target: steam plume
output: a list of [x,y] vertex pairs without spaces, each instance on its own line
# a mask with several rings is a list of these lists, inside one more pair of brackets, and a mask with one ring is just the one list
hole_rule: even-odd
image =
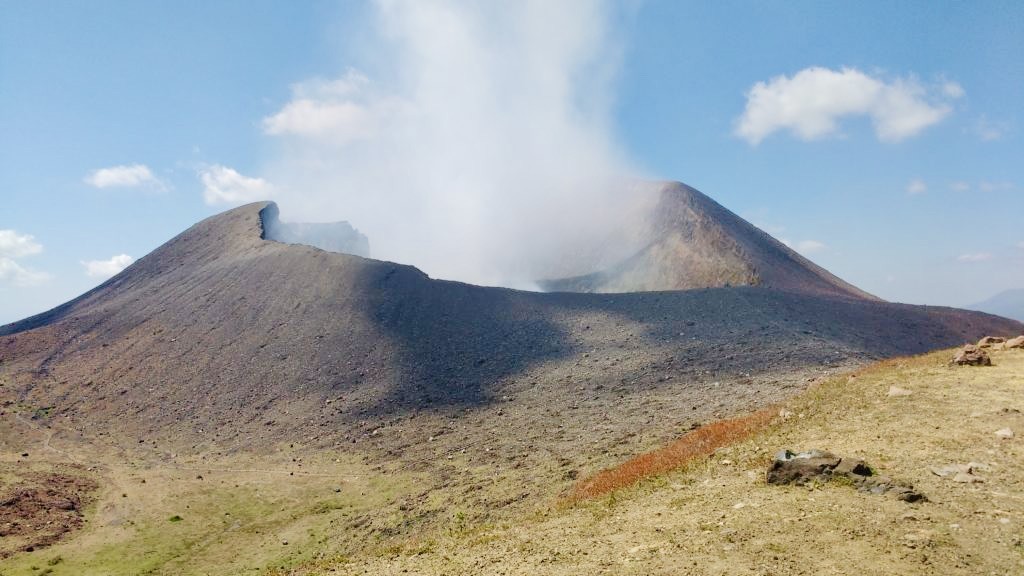
[[413,264],[435,277],[495,285],[530,287],[530,280],[557,274],[576,274],[624,254],[582,252],[598,243],[624,250],[624,239],[609,235],[637,210],[636,197],[628,192],[625,178],[633,172],[613,136],[611,121],[612,89],[619,62],[619,44],[608,28],[614,9],[601,0],[487,2],[382,0],[376,4],[377,19],[372,48],[382,64],[361,70],[351,69],[338,78],[309,80],[293,86],[293,99],[263,121],[264,130],[281,148],[266,172],[287,220],[348,220],[369,236],[375,258]]

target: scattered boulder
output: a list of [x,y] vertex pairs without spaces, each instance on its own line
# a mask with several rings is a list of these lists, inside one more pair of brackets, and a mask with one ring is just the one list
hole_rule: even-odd
[[995,344],[1005,343],[1006,339],[1002,337],[990,336],[985,336],[978,342],[977,347],[980,348],[986,348],[990,347]]
[[1005,342],[1004,345],[1004,349],[1024,349],[1024,335],[1020,335]]
[[926,497],[909,484],[883,476],[878,476],[865,461],[854,458],[845,458],[826,451],[817,450],[795,453],[789,450],[784,450],[777,453],[767,472],[766,479],[769,484],[781,485],[788,484],[803,485],[813,482],[827,482],[838,478],[850,483],[863,493],[882,494],[891,493],[901,500],[908,502],[927,501]]
[[987,366],[991,366],[991,359],[985,350],[973,345],[967,345],[957,352],[951,362],[956,365]]
[[896,386],[890,386],[887,395],[891,397],[908,396],[912,394],[912,391]]
[[1010,439],[1014,438],[1014,432],[1009,428],[1003,428],[994,432],[994,433],[998,438],[1003,439]]

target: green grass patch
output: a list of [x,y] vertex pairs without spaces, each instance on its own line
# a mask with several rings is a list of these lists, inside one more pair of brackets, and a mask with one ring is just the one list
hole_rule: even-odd
[[[177,575],[263,573],[272,568],[281,570],[325,556],[338,557],[365,544],[354,540],[358,532],[349,528],[353,517],[375,513],[411,490],[413,482],[397,475],[382,479],[358,464],[331,467],[339,476],[293,476],[277,472],[228,474],[203,472],[204,480],[197,479],[195,472],[156,470],[126,474],[108,493],[108,497],[89,510],[87,528],[55,546],[37,552],[19,554],[0,562],[0,575],[39,574],[29,568],[44,563],[43,558],[60,557],[59,573],[86,575]],[[342,493],[334,492],[340,477],[358,477]],[[259,468],[259,464],[247,463],[246,468]]]

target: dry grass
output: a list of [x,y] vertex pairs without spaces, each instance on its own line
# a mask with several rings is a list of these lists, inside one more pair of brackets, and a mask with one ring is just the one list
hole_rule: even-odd
[[778,407],[768,407],[744,416],[717,421],[693,430],[667,446],[637,456],[613,468],[604,470],[580,482],[569,497],[570,502],[598,497],[619,489],[631,486],[644,479],[658,475],[683,467],[697,459],[707,457],[720,448],[742,441],[768,426],[778,414]]
[[[559,576],[574,574],[677,576],[852,574],[862,575],[971,576],[982,574],[1024,574],[1024,448],[1018,431],[1024,430],[1024,352],[995,351],[992,368],[949,367],[950,349],[921,357],[898,359],[824,380],[785,404],[789,417],[692,463],[603,498],[548,510],[517,522],[494,526],[480,536],[447,535],[438,537],[433,548],[422,553],[359,558],[313,570],[309,574],[390,575],[403,573],[429,575],[453,574]],[[847,486],[828,484],[792,488],[766,485],[764,468],[773,453],[784,448],[801,450],[817,448],[865,459],[882,473],[913,485],[929,496],[930,502],[911,504],[893,498],[862,493]],[[981,462],[983,483],[959,483],[932,473],[934,465]],[[1007,427],[1019,434],[1013,439],[998,438],[993,431]],[[889,396],[892,385],[911,391],[910,395]],[[715,428],[736,429],[744,424],[716,423]]]

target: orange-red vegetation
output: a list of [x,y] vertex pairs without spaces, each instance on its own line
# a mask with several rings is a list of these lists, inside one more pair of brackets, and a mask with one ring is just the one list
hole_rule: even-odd
[[635,457],[613,468],[602,471],[580,482],[570,496],[570,500],[580,500],[597,497],[634,484],[640,480],[668,472],[683,466],[697,459],[711,455],[717,449],[741,441],[769,425],[778,413],[778,407],[769,407],[744,416],[717,421],[693,430],[667,446]]

